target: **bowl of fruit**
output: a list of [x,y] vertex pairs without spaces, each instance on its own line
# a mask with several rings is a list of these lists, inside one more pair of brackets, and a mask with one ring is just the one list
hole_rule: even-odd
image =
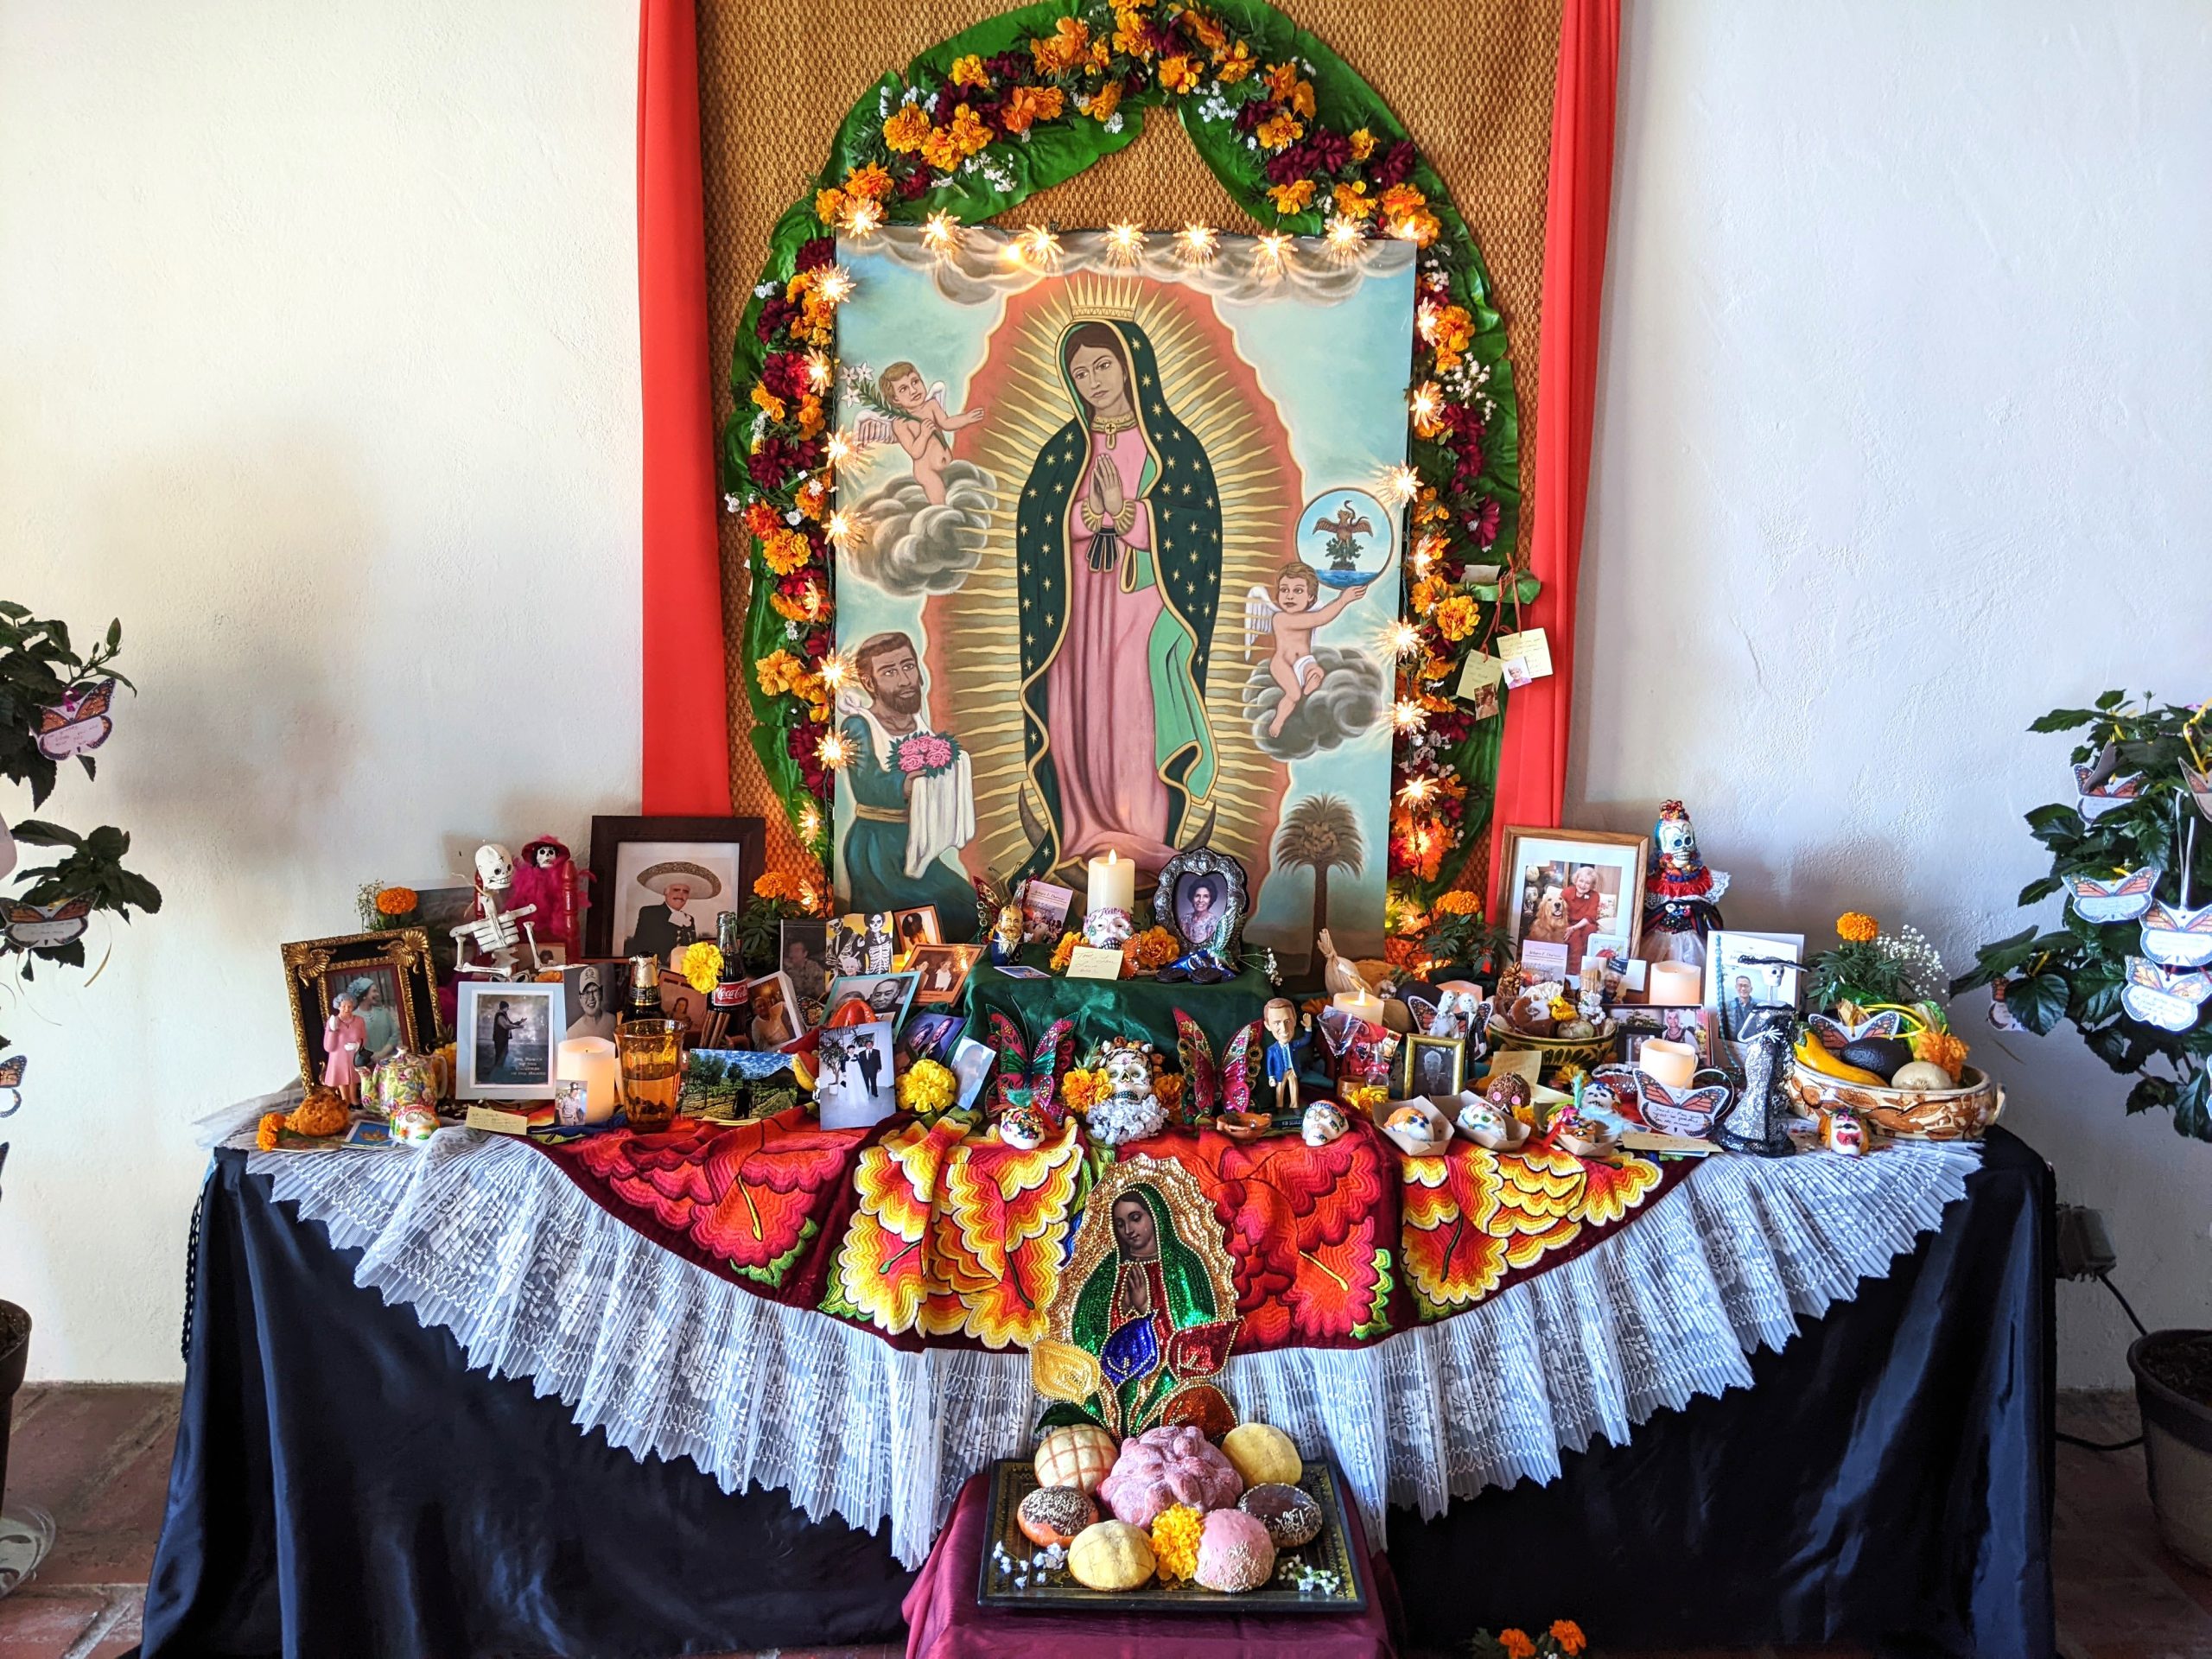
[[1618,1022],[1608,1017],[1595,1020],[1586,1018],[1567,996],[1564,984],[1551,982],[1527,987],[1491,1018],[1487,1034],[1492,1052],[1530,1051],[1541,1055],[1541,1078],[1551,1083],[1570,1070],[1589,1071],[1614,1057],[1619,1034]]
[[1942,1025],[1930,1006],[1864,1007],[1847,1004],[1810,1019],[1797,1039],[1788,1089],[1793,1099],[1810,1114],[1845,1108],[1858,1112],[1870,1127],[1895,1138],[1929,1141],[1979,1141],[2003,1109],[2004,1092],[1986,1072],[1966,1064],[1968,1046]]

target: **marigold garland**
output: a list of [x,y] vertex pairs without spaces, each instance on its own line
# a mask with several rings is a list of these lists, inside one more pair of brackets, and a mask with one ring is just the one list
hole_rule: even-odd
[[[1519,619],[1537,586],[1516,558],[1517,435],[1510,365],[1478,254],[1446,190],[1380,98],[1339,59],[1262,0],[1248,0],[1232,22],[1184,0],[1073,0],[1042,34],[1033,8],[986,20],[883,79],[847,118],[828,168],[780,224],[736,344],[732,378],[739,410],[723,435],[725,489],[754,543],[746,652],[755,661],[753,747],[812,851],[827,854],[830,774],[845,746],[823,734],[832,710],[819,665],[831,653],[835,613],[827,507],[836,457],[823,401],[836,383],[834,315],[851,282],[836,265],[836,234],[861,238],[887,222],[976,224],[1120,149],[1146,110],[1171,109],[1238,205],[1260,222],[1310,236],[1336,226],[1419,247],[1409,458],[1417,483],[1408,564],[1416,595],[1404,622],[1397,700],[1421,715],[1397,722],[1389,865],[1395,885],[1427,898],[1449,885],[1488,819],[1503,720],[1479,721],[1448,695],[1467,656]],[[1502,581],[1475,581],[1477,565],[1506,567]]]

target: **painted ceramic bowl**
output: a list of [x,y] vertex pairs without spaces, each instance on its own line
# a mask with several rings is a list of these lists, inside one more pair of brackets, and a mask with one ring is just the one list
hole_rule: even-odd
[[1618,1026],[1611,1019],[1600,1025],[1593,1037],[1571,1039],[1531,1035],[1494,1018],[1488,1028],[1489,1045],[1491,1052],[1532,1052],[1542,1056],[1541,1080],[1557,1086],[1557,1080],[1569,1067],[1588,1071],[1614,1058],[1618,1046]]
[[1226,1112],[1217,1115],[1214,1126],[1222,1134],[1235,1141],[1246,1142],[1256,1140],[1268,1133],[1273,1125],[1270,1115],[1255,1112]]
[[1962,1067],[1959,1086],[1946,1090],[1915,1090],[1856,1084],[1795,1063],[1787,1086],[1792,1099],[1810,1116],[1846,1109],[1856,1113],[1869,1128],[1900,1139],[1933,1141],[1979,1141],[2002,1112],[2005,1091],[1985,1073],[1972,1066]]

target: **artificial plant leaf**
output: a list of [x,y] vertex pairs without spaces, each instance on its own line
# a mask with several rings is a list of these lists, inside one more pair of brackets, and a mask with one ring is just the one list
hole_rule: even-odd
[[2046,971],[2012,982],[2008,988],[2007,1002],[2023,1026],[2037,1034],[2044,1034],[2054,1029],[2065,1015],[2070,998],[2070,989],[2065,978],[2060,974]]

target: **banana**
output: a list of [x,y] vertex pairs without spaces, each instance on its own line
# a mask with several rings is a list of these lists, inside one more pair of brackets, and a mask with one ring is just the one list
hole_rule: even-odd
[[1878,1074],[1845,1063],[1827,1050],[1816,1038],[1808,1035],[1800,1039],[1795,1051],[1796,1058],[1808,1069],[1839,1080],[1879,1088],[1888,1087],[1886,1081]]

